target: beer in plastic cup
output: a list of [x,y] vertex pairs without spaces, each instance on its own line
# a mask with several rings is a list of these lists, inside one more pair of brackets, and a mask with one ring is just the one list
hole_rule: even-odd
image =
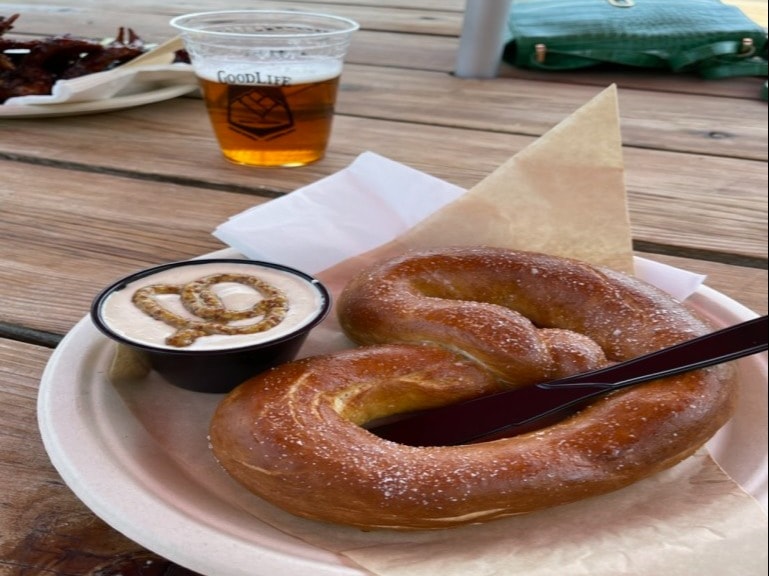
[[170,24],[179,30],[198,78],[214,132],[225,157],[234,163],[257,166],[300,166],[321,159],[325,153],[330,135],[339,79],[352,33],[358,29],[358,24],[348,19],[329,15],[289,11],[248,10],[194,13],[174,18]]

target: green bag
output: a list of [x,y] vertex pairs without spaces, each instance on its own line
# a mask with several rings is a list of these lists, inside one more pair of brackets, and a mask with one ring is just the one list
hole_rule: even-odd
[[548,70],[566,70],[584,68],[606,63],[636,67],[665,69],[677,72],[696,72],[709,79],[736,76],[767,76],[767,32],[735,6],[725,5],[719,0],[513,0],[508,17],[509,38],[506,43],[503,58],[506,62],[521,67]]

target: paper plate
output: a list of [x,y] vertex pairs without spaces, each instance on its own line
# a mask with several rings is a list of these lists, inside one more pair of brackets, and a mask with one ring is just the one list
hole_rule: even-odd
[[[44,445],[54,465],[73,492],[97,515],[126,536],[158,554],[188,568],[210,576],[273,576],[280,573],[295,576],[362,576],[362,572],[337,555],[308,544],[265,523],[207,489],[204,482],[190,476],[161,448],[128,408],[112,386],[104,386],[104,375],[112,356],[111,342],[102,336],[87,317],[82,319],[57,347],[44,372],[39,390],[38,417]],[[734,418],[707,444],[715,460],[747,491],[759,500],[766,511],[767,491],[767,366],[766,353],[737,360],[742,386],[742,396]],[[692,305],[718,325],[725,326],[756,317],[755,313],[712,289],[701,287],[691,298]]]

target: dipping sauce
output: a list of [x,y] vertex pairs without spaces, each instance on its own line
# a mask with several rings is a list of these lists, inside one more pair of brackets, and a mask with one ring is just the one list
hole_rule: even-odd
[[117,350],[128,349],[168,382],[178,387],[199,392],[225,393],[255,374],[296,358],[309,332],[325,318],[331,307],[331,298],[326,288],[315,278],[293,268],[271,263],[237,259],[202,259],[171,263],[143,270],[127,276],[104,289],[94,300],[91,309],[91,318],[96,328],[118,344]]
[[227,261],[196,263],[192,261],[184,265],[166,267],[126,282],[113,289],[103,300],[98,311],[101,321],[116,335],[135,344],[161,349],[198,351],[231,349],[251,346],[285,337],[312,323],[328,306],[326,293],[315,280],[287,269],[258,264],[250,261],[237,262]]

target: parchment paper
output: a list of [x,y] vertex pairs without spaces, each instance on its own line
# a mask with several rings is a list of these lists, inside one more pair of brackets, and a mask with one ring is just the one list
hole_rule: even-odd
[[[365,532],[351,528],[303,520],[281,511],[247,492],[218,468],[207,447],[207,424],[220,397],[179,390],[152,377],[141,386],[117,384],[127,406],[187,476],[223,502],[249,512],[256,523],[264,522],[318,547],[338,553],[369,572],[382,576],[471,576],[546,575],[635,576],[681,575],[716,576],[766,574],[767,522],[757,503],[730,480],[703,450],[672,469],[617,492],[546,511],[463,528],[433,532],[398,533],[387,531]],[[319,271],[318,275],[336,294],[351,273],[370,260],[413,246],[483,242],[569,255],[631,271],[632,263],[622,168],[615,91],[612,86],[471,190],[417,224],[411,223],[393,239],[378,237],[370,251]],[[310,337],[302,356],[352,345],[339,332],[332,314]],[[311,241],[301,247],[311,252]],[[555,194],[566,186],[568,194]]]
[[407,247],[443,246],[453,244],[483,244],[535,251],[575,258],[607,266],[629,273],[633,273],[632,241],[625,188],[616,87],[611,86],[529,146],[514,156],[474,187],[457,201],[437,212],[397,239],[395,250]]

